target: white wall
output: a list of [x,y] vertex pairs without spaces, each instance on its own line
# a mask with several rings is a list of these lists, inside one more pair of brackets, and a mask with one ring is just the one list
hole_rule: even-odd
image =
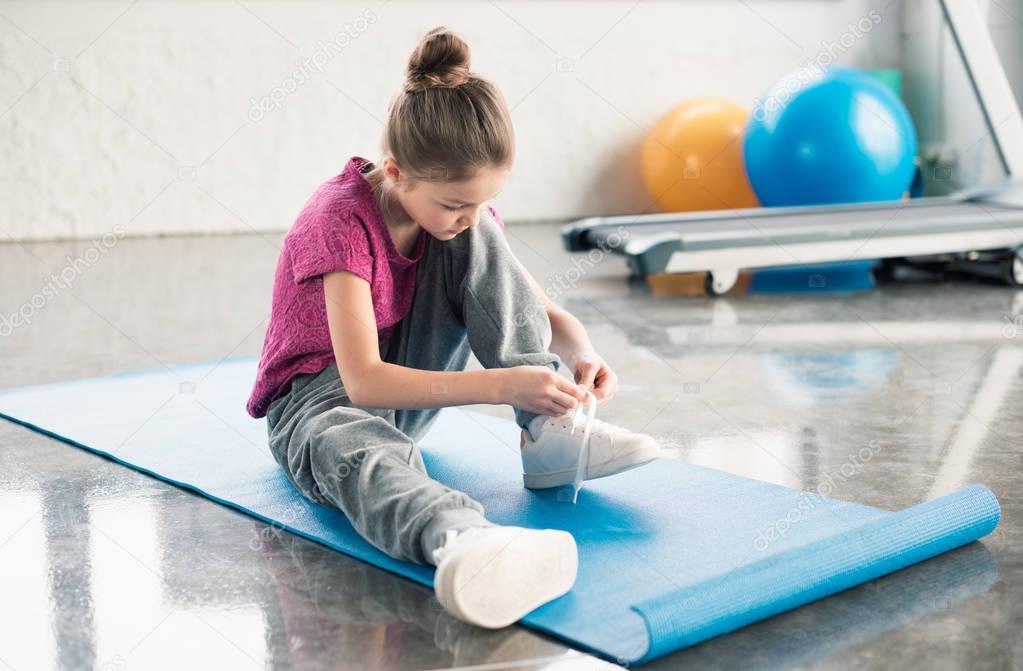
[[[938,3],[933,0],[905,0],[903,17],[904,33],[902,63],[906,82],[904,94],[916,125],[925,165],[927,195],[941,195],[981,183],[988,183],[1002,179],[1005,175],[976,97]],[[1001,0],[993,4],[986,0],[974,0],[987,20],[994,43],[1018,101],[1023,99],[1023,0]]]
[[[899,66],[899,4],[858,0],[782,0],[642,2],[498,2],[409,3],[393,2],[7,2],[0,4],[0,176],[0,236],[10,239],[93,238],[119,225],[131,235],[287,229],[314,186],[336,173],[352,153],[376,158],[382,119],[413,44],[430,27],[444,23],[462,32],[474,50],[474,68],[496,80],[513,106],[518,140],[518,159],[511,181],[496,203],[509,220],[530,220],[642,211],[651,208],[638,179],[636,156],[646,128],[675,103],[698,96],[726,97],[748,106],[778,77],[815,57],[875,7],[888,7],[878,24],[847,49],[831,47],[840,62],[866,67]],[[313,58],[331,40],[360,16],[371,19],[348,45],[263,117],[251,112],[251,98],[265,96],[291,76],[301,58]]]
[[1023,0],[979,0],[981,6],[987,12],[989,29],[1011,85],[1012,85],[1018,105],[1023,108]]

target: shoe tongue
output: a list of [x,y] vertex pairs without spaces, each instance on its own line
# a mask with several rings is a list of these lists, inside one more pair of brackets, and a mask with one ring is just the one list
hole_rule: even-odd
[[446,529],[443,542],[440,547],[434,549],[433,554],[435,561],[439,561],[450,551],[454,541],[462,531],[455,529]]
[[552,417],[544,416],[540,415],[530,421],[525,430],[533,441],[538,439],[549,422],[555,418]]

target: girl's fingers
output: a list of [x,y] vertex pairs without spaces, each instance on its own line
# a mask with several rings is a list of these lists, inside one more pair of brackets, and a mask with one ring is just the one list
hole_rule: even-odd
[[577,400],[584,401],[586,396],[584,391],[576,383],[560,377],[556,382],[557,389]]
[[609,393],[613,396],[618,390],[618,376],[613,372],[609,370],[608,377],[608,381],[607,385]]
[[598,387],[606,399],[608,399],[616,393],[618,389],[618,379],[616,374],[607,368],[598,380]]
[[561,409],[561,414],[575,409],[578,403],[577,399],[573,396],[566,393],[555,391],[552,396],[551,400]]
[[545,414],[555,417],[560,417],[568,414],[570,411],[552,402],[545,406],[546,407]]
[[594,387],[595,379],[601,368],[596,363],[589,363],[587,364],[580,364],[576,371],[576,375],[575,375],[577,384],[590,388]]

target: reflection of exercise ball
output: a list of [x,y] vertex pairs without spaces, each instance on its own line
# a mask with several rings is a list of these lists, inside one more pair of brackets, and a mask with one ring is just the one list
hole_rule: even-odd
[[913,122],[905,106],[889,87],[867,73],[843,67],[832,67],[823,71],[800,70],[776,84],[756,106],[744,135],[743,148],[746,171],[760,201],[767,206],[818,204],[894,200],[900,199],[912,183],[916,168],[914,162],[918,147]]
[[644,143],[641,156],[642,176],[650,196],[666,211],[682,211],[753,207],[759,205],[745,174],[742,158],[742,135],[748,114],[740,107],[727,101],[712,99],[699,99],[685,102],[673,109],[656,124]]
[[777,394],[796,405],[820,405],[849,399],[861,393],[884,384],[898,361],[898,353],[892,350],[880,349],[862,349],[850,351],[802,353],[792,352],[768,352],[760,355],[760,361],[766,372],[771,389]]

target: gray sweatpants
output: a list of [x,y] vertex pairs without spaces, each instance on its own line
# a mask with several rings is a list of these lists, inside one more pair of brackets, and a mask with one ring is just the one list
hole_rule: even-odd
[[[271,403],[267,415],[270,450],[299,491],[311,500],[339,508],[367,541],[391,556],[420,563],[432,563],[431,551],[442,544],[445,530],[487,525],[482,506],[465,494],[447,487],[429,477],[416,441],[423,437],[442,406],[443,389],[438,389],[438,409],[400,410],[353,406],[344,389],[335,363],[320,373],[296,375],[288,392]],[[552,333],[545,312],[515,261],[500,226],[485,216],[479,225],[444,243],[430,236],[417,269],[417,282],[411,310],[380,349],[383,361],[424,370],[464,370],[471,350],[485,368],[537,365],[559,368],[560,357],[548,351]],[[523,428],[536,414],[515,408],[516,422]]]

